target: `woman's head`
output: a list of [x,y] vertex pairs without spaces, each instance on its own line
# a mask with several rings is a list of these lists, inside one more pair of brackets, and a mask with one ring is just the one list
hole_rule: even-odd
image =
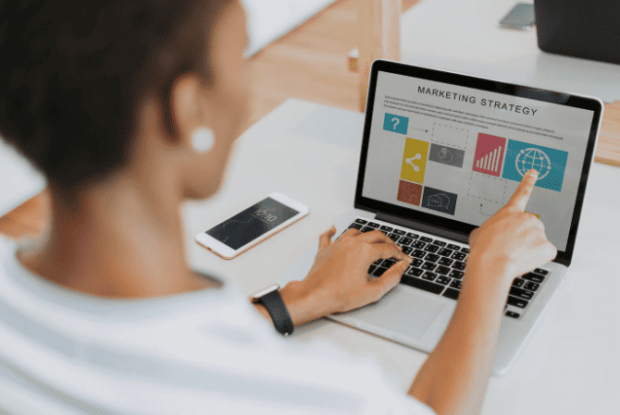
[[[161,167],[176,175],[181,194],[187,197],[205,197],[217,190],[232,144],[246,118],[247,84],[242,56],[247,40],[244,11],[237,0],[148,0],[76,1],[60,4],[43,0],[5,0],[0,7],[0,133],[24,152],[45,173],[54,189],[69,197],[77,196],[90,185],[133,166],[138,158],[155,152]],[[206,154],[199,154],[192,149],[191,138],[195,131],[205,126],[215,133],[215,146]]]

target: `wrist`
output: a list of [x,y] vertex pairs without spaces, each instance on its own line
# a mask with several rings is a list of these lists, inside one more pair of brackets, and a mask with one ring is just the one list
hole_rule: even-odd
[[484,289],[484,291],[499,291],[499,294],[507,294],[512,282],[510,267],[507,260],[494,256],[490,256],[483,253],[472,252],[467,262],[466,274],[467,280],[472,282],[472,284]]
[[320,318],[328,314],[323,311],[322,306],[322,302],[311,295],[311,290],[307,287],[305,282],[301,281],[291,281],[279,291],[282,298],[292,319],[294,326],[297,327]]

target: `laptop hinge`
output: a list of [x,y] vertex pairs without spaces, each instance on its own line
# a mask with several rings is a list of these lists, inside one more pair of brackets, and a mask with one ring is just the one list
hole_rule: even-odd
[[451,231],[422,223],[416,221],[378,212],[376,218],[376,219],[397,225],[417,230],[434,235],[464,243],[468,243],[468,235]]

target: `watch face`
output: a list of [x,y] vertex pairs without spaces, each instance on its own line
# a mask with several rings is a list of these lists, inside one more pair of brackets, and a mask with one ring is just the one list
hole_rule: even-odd
[[253,302],[257,302],[261,297],[274,291],[276,291],[280,289],[280,287],[277,283],[273,285],[268,287],[256,293],[251,297]]

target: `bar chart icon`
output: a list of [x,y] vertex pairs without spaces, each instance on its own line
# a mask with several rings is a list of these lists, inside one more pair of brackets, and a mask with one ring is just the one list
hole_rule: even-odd
[[504,159],[504,155],[506,147],[506,139],[501,137],[480,133],[478,137],[474,159],[473,171],[490,175],[497,177],[500,177],[502,171],[502,167]]

